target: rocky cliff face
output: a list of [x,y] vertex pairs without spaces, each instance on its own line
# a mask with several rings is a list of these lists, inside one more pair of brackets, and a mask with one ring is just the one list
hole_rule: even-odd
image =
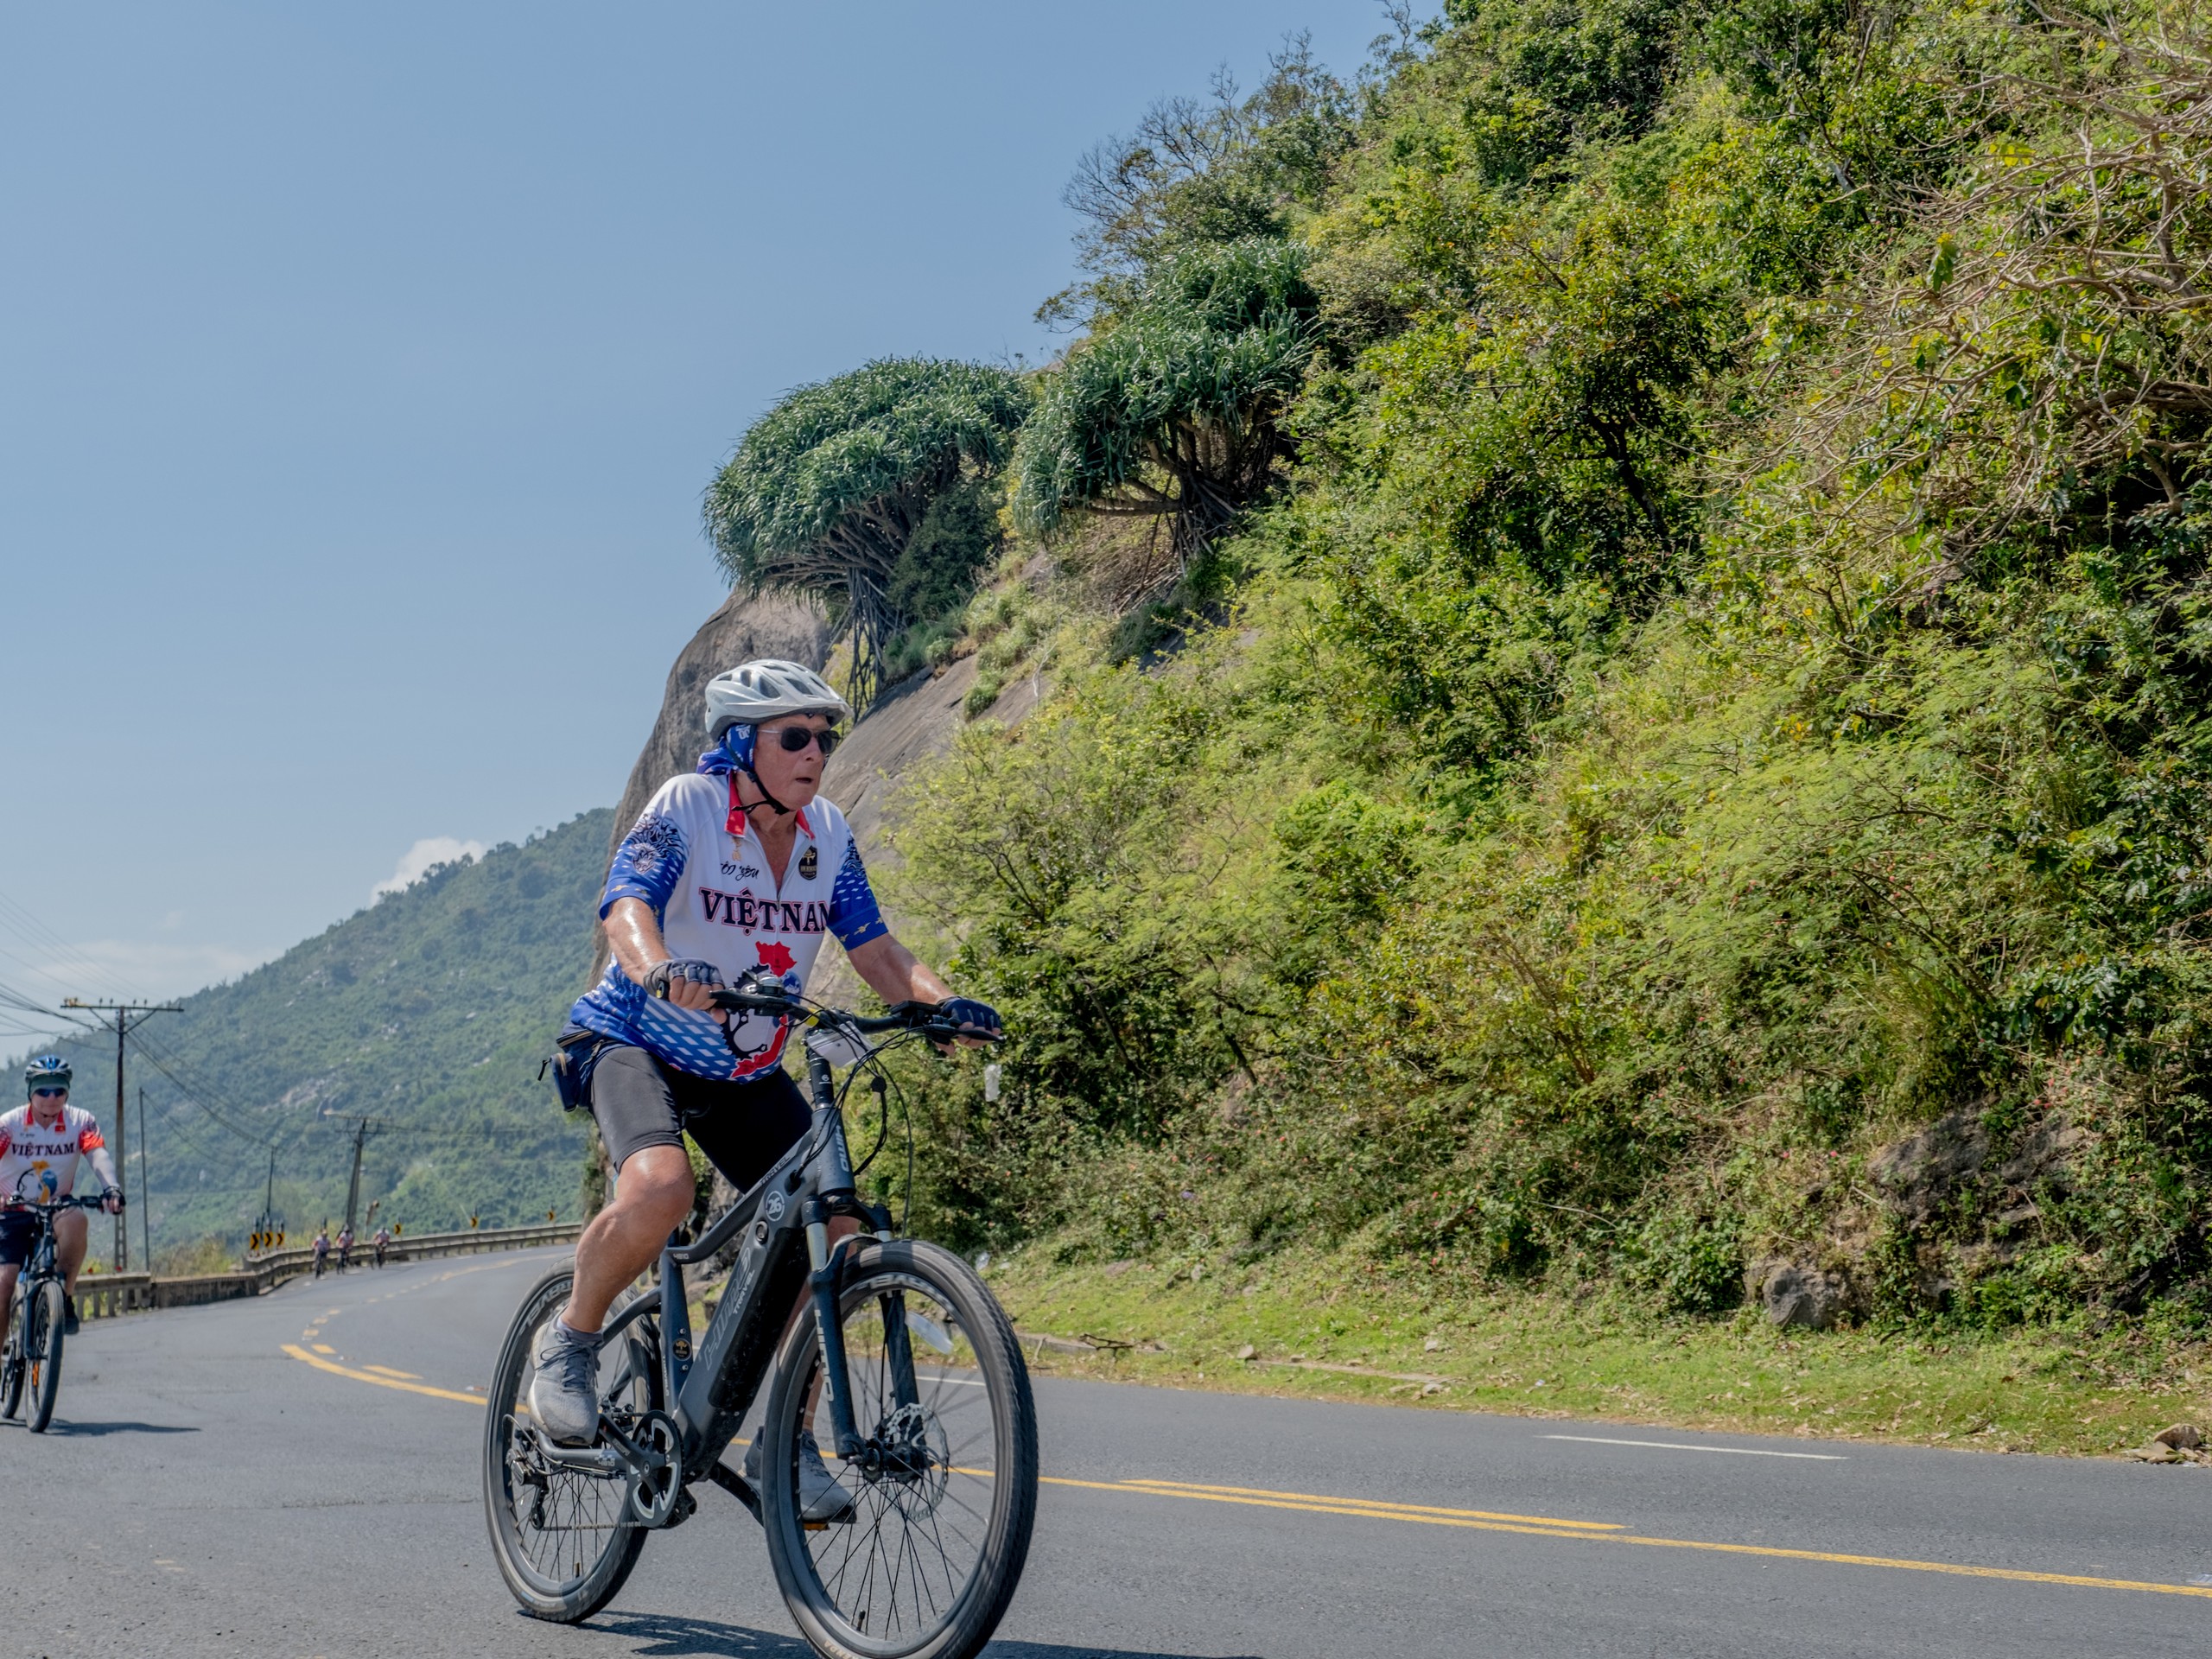
[[671,776],[692,770],[706,742],[701,702],[704,685],[716,674],[751,659],[769,658],[796,661],[819,671],[827,658],[830,632],[828,622],[812,607],[778,596],[733,594],[697,631],[670,670],[660,713],[632,771],[615,814],[610,855],[656,789]]

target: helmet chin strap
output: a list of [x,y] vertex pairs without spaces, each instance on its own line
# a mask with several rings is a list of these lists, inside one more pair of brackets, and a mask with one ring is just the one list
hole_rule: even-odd
[[790,817],[794,816],[794,810],[777,800],[768,790],[752,765],[748,763],[741,766],[743,774],[750,779],[761,796],[761,802],[780,816]]
[[[730,743],[728,739],[737,728],[725,734],[723,747],[736,769],[750,780],[761,797],[761,803],[781,817],[794,817],[794,809],[786,806],[774,797],[760,778],[754,764],[753,756],[757,752],[759,727],[751,728],[752,741],[742,747]],[[748,804],[744,810],[752,810]]]

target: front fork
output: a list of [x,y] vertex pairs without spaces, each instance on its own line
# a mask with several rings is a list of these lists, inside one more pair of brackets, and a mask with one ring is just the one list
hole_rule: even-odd
[[[831,1249],[827,1225],[832,1211],[862,1215],[873,1223],[879,1239],[890,1239],[888,1211],[865,1205],[848,1191],[833,1200],[810,1197],[800,1211],[809,1251],[810,1283],[823,1363],[823,1378],[837,1456],[848,1461],[862,1456],[868,1449],[855,1419],[838,1294],[842,1251]],[[880,1296],[887,1358],[890,1367],[895,1404],[901,1408],[917,1404],[918,1396],[901,1293],[892,1292]],[[806,1053],[810,1087],[817,1111],[836,1111],[832,1072],[826,1060],[810,1047]],[[842,1126],[833,1128],[839,1170],[850,1168],[842,1147]]]
[[[849,1461],[861,1457],[868,1447],[855,1418],[838,1292],[844,1252],[831,1247],[827,1231],[831,1206],[820,1198],[809,1199],[802,1211],[810,1261],[810,1286],[823,1357],[823,1376],[837,1456]],[[892,1291],[880,1296],[887,1361],[890,1369],[894,1405],[900,1408],[916,1405],[918,1398],[902,1292]],[[877,1223],[877,1236],[889,1238],[887,1213],[874,1210],[868,1217]]]

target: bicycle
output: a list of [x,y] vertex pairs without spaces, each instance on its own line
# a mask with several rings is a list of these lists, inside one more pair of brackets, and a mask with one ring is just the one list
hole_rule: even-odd
[[44,1433],[52,1421],[61,1372],[65,1324],[65,1289],[57,1262],[53,1217],[68,1209],[99,1210],[102,1198],[71,1196],[45,1202],[18,1198],[10,1200],[4,1207],[28,1210],[38,1217],[38,1234],[16,1286],[19,1306],[0,1360],[0,1418],[16,1419],[29,1395],[27,1426],[32,1433]]
[[[949,1041],[963,1033],[925,1005],[901,1004],[880,1019],[855,1016],[769,988],[719,989],[721,1007],[791,1016],[803,1029],[813,1120],[798,1143],[691,1243],[675,1234],[659,1258],[658,1283],[619,1306],[604,1326],[600,1354],[601,1440],[588,1448],[555,1446],[528,1420],[532,1347],[539,1329],[567,1303],[574,1269],[556,1268],[526,1294],[493,1374],[483,1452],[486,1517],[501,1574],[526,1614],[567,1624],[588,1619],[620,1592],[652,1531],[683,1524],[696,1510],[692,1489],[703,1481],[727,1491],[763,1525],[779,1590],[806,1640],[830,1659],[969,1659],[986,1643],[1013,1596],[1029,1545],[1038,1490],[1037,1427],[1029,1378],[1011,1323],[976,1272],[955,1254],[926,1242],[894,1236],[888,1210],[861,1199],[843,1124],[843,1099],[865,1071],[889,1123],[880,1056],[904,1040]],[[737,1243],[727,1288],[695,1346],[681,1272]],[[798,1483],[802,1435],[809,1432],[848,1498],[841,1514],[810,1521]],[[722,1462],[766,1377],[760,1485]],[[827,1225],[835,1216],[860,1218],[863,1232],[830,1243]],[[831,1062],[851,1067],[840,1090]]]

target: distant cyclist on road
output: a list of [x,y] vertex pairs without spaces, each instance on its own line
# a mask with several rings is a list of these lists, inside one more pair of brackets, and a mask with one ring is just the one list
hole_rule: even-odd
[[350,1253],[356,1239],[350,1223],[343,1226],[336,1242],[337,1245],[339,1266],[338,1270],[341,1274],[346,1271],[350,1263]]
[[374,1251],[374,1267],[380,1268],[385,1265],[387,1250],[391,1243],[391,1235],[387,1228],[380,1225],[372,1238]]
[[[79,1158],[89,1159],[103,1184],[103,1209],[110,1214],[120,1212],[124,1203],[114,1166],[93,1114],[67,1104],[73,1068],[59,1055],[48,1054],[32,1059],[24,1070],[29,1098],[25,1105],[0,1116],[0,1204],[17,1199],[47,1203],[71,1194]],[[35,1218],[22,1209],[0,1209],[0,1330],[5,1330],[16,1282],[38,1235]],[[76,1335],[79,1321],[73,1294],[86,1249],[87,1231],[85,1212],[72,1210],[54,1216],[52,1224],[65,1287],[64,1335]]]
[[[880,913],[851,831],[837,806],[817,797],[823,770],[850,707],[816,673],[796,663],[761,659],[716,676],[704,691],[709,747],[693,772],[667,780],[652,798],[613,857],[600,912],[613,957],[602,980],[574,1006],[561,1039],[570,1080],[567,1096],[592,1110],[617,1177],[613,1198],[579,1238],[572,1300],[539,1338],[530,1405],[538,1424],[556,1443],[586,1445],[597,1439],[596,1351],[600,1325],[614,1296],[655,1259],[694,1203],[694,1179],[682,1141],[685,1131],[741,1192],[754,1184],[810,1127],[810,1107],[780,1063],[789,1027],[780,1018],[714,1011],[709,992],[750,975],[802,991],[826,933],[836,937],[858,975],[887,1003],[935,1003],[966,1030],[995,1033],[1000,1017],[984,1003],[958,997],[892,935]],[[802,1452],[802,1484],[810,1513],[848,1504],[810,1442]]]
[[327,1223],[313,1242],[314,1259],[314,1277],[319,1280],[325,1271],[331,1247]]

